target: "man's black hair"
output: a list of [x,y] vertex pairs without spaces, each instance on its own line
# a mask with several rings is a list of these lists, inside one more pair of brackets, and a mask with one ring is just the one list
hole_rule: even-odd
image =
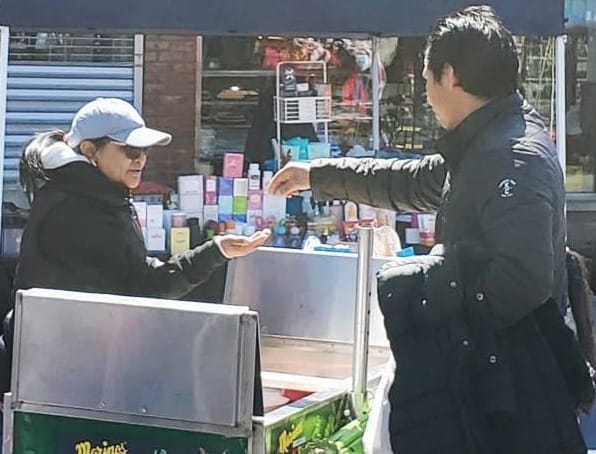
[[425,54],[428,67],[437,82],[441,79],[445,65],[451,65],[454,69],[462,89],[473,95],[487,99],[505,96],[515,91],[518,87],[518,78],[519,62],[516,47],[511,33],[503,24],[492,8],[488,6],[470,6],[437,21],[427,40]]

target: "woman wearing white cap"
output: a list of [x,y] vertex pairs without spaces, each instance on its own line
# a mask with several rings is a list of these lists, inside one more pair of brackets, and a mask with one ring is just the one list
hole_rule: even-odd
[[184,296],[208,278],[213,270],[230,259],[248,254],[265,243],[268,232],[260,232],[250,237],[225,235],[164,262],[154,259],[147,259],[145,246],[130,198],[130,190],[139,186],[149,147],[170,144],[171,135],[148,127],[133,106],[122,100],[101,98],[84,105],[76,115],[67,134],[53,132],[37,136],[26,146],[21,161],[21,181],[32,203],[30,218],[25,229],[15,283],[16,289],[38,287],[143,296],[176,298]]
[[[98,99],[83,106],[76,115],[67,134],[56,131],[38,135],[25,147],[20,164],[21,182],[31,202],[31,212],[22,240],[20,256],[15,279],[15,289],[24,289],[34,287],[139,296],[181,298],[209,278],[213,271],[230,259],[246,255],[265,243],[270,232],[259,232],[250,237],[227,235],[219,237],[181,255],[174,256],[165,263],[148,256],[130,196],[130,190],[139,186],[149,147],[170,144],[171,135],[147,127],[138,112],[127,102],[116,99]],[[7,388],[9,359],[0,376],[0,388]],[[10,329],[5,333],[6,353],[10,356],[12,342]]]

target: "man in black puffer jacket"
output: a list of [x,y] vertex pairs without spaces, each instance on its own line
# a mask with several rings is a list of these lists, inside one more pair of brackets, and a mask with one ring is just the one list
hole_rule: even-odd
[[[574,414],[578,406],[588,406],[593,398],[593,387],[584,361],[576,355],[569,361],[564,346],[575,346],[572,333],[564,326],[559,309],[565,306],[566,269],[565,254],[564,180],[553,142],[539,114],[517,93],[517,80],[519,65],[514,39],[490,7],[470,7],[439,20],[427,41],[424,72],[428,101],[446,133],[437,145],[438,153],[419,160],[317,160],[310,164],[290,163],[271,181],[270,192],[285,196],[311,187],[317,200],[345,199],[400,211],[438,211],[437,228],[439,241],[457,248],[456,260],[461,266],[456,273],[435,273],[424,288],[431,289],[437,304],[449,301],[448,295],[456,289],[462,316],[438,319],[440,330],[423,329],[413,335],[427,343],[435,341],[438,347],[419,352],[437,360],[432,366],[415,360],[397,367],[414,367],[402,395],[418,395],[418,401],[408,403],[423,413],[403,412],[396,417],[400,402],[392,402],[391,434],[393,449],[400,453],[578,454],[587,451]],[[444,385],[452,388],[439,396],[452,402],[438,400],[437,395],[420,393],[430,372],[450,374]],[[468,385],[465,393],[454,393],[454,386]],[[439,412],[456,405],[451,418]],[[434,302],[420,293],[419,302]],[[453,343],[453,349],[441,342],[446,339]],[[407,348],[415,352],[415,342]]]

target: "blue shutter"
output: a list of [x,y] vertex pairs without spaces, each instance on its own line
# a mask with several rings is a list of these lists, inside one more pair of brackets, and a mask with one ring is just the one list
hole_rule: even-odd
[[35,133],[57,128],[67,130],[76,111],[85,103],[98,97],[118,97],[133,103],[133,64],[101,64],[91,63],[83,65],[61,64],[9,63],[8,72],[5,157],[4,164],[4,190],[14,190],[18,184],[18,164],[23,145]]

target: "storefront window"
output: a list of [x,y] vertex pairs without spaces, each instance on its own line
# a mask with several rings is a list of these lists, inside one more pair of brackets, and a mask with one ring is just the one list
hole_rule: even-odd
[[[328,81],[332,88],[333,121],[328,126],[334,156],[352,155],[361,156],[372,154],[372,44],[370,40],[329,39],[264,37],[246,38],[211,37],[204,39],[201,117],[200,160],[216,163],[225,151],[252,152],[246,149],[249,131],[258,119],[270,113],[270,104],[263,98],[272,96],[275,85],[275,69],[279,61],[327,60]],[[379,59],[381,68],[379,78],[380,96],[380,155],[384,157],[418,155],[434,152],[433,143],[441,132],[433,114],[426,103],[425,82],[422,76],[425,38],[384,38],[379,40]],[[554,38],[516,37],[520,55],[521,91],[541,114],[552,132],[555,126],[554,103]],[[575,171],[572,164],[569,168],[570,175]],[[349,98],[359,96],[356,103]]]
[[379,57],[386,75],[386,80],[382,93],[380,110],[381,120],[381,128],[380,147],[382,151],[381,156],[405,156],[432,153],[434,140],[439,136],[440,130],[433,113],[426,103],[425,81],[422,76],[423,68],[423,51],[425,42],[424,38],[387,38],[380,40],[379,49]]
[[11,34],[9,51],[11,61],[16,62],[73,62],[87,63],[92,62],[115,63],[127,63],[132,62],[132,51],[134,43],[134,35],[97,34],[79,34],[44,32],[21,32]]
[[199,153],[203,166],[209,166],[206,170],[218,173],[223,154],[232,151],[244,153],[247,161],[261,162],[273,158],[272,138],[277,139],[277,126],[274,117],[274,97],[276,92],[277,66],[279,62],[323,62],[327,81],[323,80],[322,66],[316,65],[312,67],[296,65],[297,82],[308,83],[307,91],[297,97],[319,96],[316,86],[328,88],[332,106],[331,123],[298,123],[283,126],[280,134],[282,142],[292,137],[306,137],[312,141],[329,139],[332,155],[337,156],[353,153],[361,154],[372,152],[372,90],[371,71],[372,55],[371,40],[260,37],[251,38],[228,38],[208,37],[203,40],[202,78]]
[[520,64],[520,90],[525,97],[540,114],[554,138],[555,119],[555,105],[554,62],[555,42],[554,38],[524,37],[516,37],[518,48]]

